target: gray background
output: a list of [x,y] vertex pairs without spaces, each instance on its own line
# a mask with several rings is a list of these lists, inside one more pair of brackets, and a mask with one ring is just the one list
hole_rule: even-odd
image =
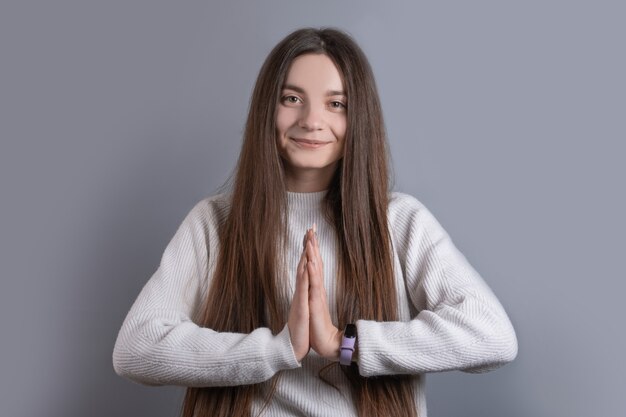
[[625,6],[619,1],[457,1],[453,2],[283,1],[220,2],[143,0],[75,1],[1,1],[0,6],[0,108],[1,276],[0,416],[175,416],[184,390],[172,387],[144,387],[115,376],[110,358],[118,329],[139,291],[157,267],[162,252],[187,212],[226,180],[236,161],[251,88],[264,57],[283,36],[299,26],[337,26],[353,34],[370,58],[381,93],[395,167],[396,189],[413,194],[427,205],[499,297],[516,327],[520,350],[516,362],[484,376],[451,372],[428,376],[429,416],[624,416],[626,336],[620,319],[624,277],[624,154],[626,95]]

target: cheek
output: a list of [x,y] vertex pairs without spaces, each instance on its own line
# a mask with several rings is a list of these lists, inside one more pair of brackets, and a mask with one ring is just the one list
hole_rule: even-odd
[[294,117],[292,113],[289,109],[282,108],[279,106],[276,113],[276,127],[279,134],[284,135],[291,126],[293,122]]
[[338,118],[335,123],[335,135],[338,139],[342,140],[346,137],[345,136],[347,129],[347,120],[345,116],[344,117]]

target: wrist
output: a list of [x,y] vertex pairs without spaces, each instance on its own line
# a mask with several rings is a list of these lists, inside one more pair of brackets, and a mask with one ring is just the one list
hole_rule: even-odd
[[341,349],[341,345],[343,337],[344,332],[337,329],[335,335],[333,344],[334,348],[333,352],[333,356],[332,360],[337,361],[339,361],[340,357]]

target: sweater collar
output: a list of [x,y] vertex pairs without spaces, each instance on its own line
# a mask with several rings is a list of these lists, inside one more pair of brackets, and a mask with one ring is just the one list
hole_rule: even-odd
[[287,191],[287,201],[290,208],[295,210],[302,209],[319,208],[328,190],[324,190],[324,191],[305,193]]

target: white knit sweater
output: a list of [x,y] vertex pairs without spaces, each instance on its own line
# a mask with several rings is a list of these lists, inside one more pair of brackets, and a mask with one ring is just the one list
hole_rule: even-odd
[[[263,416],[355,416],[356,412],[350,396],[347,379],[336,364],[323,375],[339,387],[339,391],[320,379],[317,372],[329,362],[312,351],[299,363],[294,356],[287,325],[275,336],[268,328],[259,328],[249,334],[221,333],[197,325],[197,313],[206,295],[219,250],[218,224],[224,220],[229,208],[229,199],[221,194],[203,199],[189,212],[165,250],[159,267],[144,287],[129,312],[118,335],[113,354],[113,367],[118,374],[145,385],[216,386],[263,383],[282,370],[275,396]],[[361,375],[413,374],[417,406],[420,417],[426,417],[423,373],[458,369],[468,372],[484,372],[513,360],[517,354],[517,342],[514,330],[502,306],[480,276],[457,249],[446,232],[425,206],[412,196],[393,192],[388,215],[393,247],[394,265],[400,321],[394,322],[357,321],[358,364]],[[304,233],[315,221],[324,267],[326,288],[331,315],[336,325],[335,294],[335,232],[322,214],[321,205],[325,192],[309,193],[288,192],[288,232],[287,263],[291,271],[288,278],[293,289]],[[253,405],[253,412],[258,411],[263,402],[260,398]]]

